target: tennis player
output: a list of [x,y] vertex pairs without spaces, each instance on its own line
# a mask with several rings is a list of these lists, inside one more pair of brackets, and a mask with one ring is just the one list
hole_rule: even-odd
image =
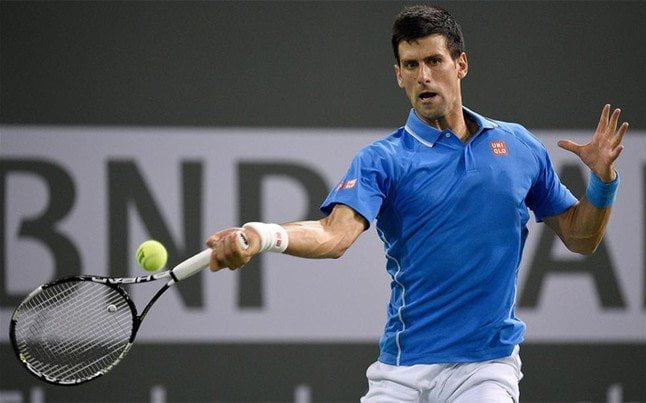
[[[586,193],[578,201],[559,180],[544,146],[523,126],[486,118],[462,105],[461,83],[469,71],[461,28],[447,11],[433,6],[413,6],[402,11],[395,20],[392,36],[396,79],[413,106],[402,128],[360,150],[342,179],[320,207],[326,217],[318,221],[297,222],[281,225],[255,222],[217,232],[206,241],[213,250],[210,269],[240,268],[259,252],[271,251],[309,258],[339,258],[376,219],[376,229],[385,246],[386,269],[393,279],[384,333],[380,341],[380,356],[367,370],[369,389],[362,402],[518,402],[519,382],[522,377],[519,349],[525,327],[515,312],[517,272],[527,232],[528,210],[555,231],[570,251],[593,254],[603,235],[620,179],[614,165],[623,148],[621,142],[629,124],[618,125],[620,110],[605,106],[591,141],[582,145],[563,139],[557,145],[578,155],[591,172]],[[234,239],[238,230],[246,233],[250,246],[244,251]]]

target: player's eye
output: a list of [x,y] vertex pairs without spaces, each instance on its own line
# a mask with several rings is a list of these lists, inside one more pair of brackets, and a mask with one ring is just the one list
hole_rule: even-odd
[[408,69],[413,69],[417,67],[418,63],[415,61],[405,61],[404,63],[404,67]]

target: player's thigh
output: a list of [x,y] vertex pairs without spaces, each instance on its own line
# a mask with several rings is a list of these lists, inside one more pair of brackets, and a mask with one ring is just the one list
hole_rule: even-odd
[[384,365],[376,361],[370,366],[366,372],[369,388],[367,394],[360,399],[361,403],[418,403],[420,400],[420,393],[414,384],[414,381],[411,381],[410,370]]
[[361,398],[360,403],[416,403],[420,402],[420,392],[395,382],[383,380],[385,381],[371,382],[369,380],[369,389],[366,395]]
[[476,402],[481,403],[517,403],[519,400],[518,386],[510,384],[500,383],[496,381],[487,380],[479,384],[474,385],[451,401],[451,403],[472,403]]
[[512,356],[481,363],[476,363],[469,365],[469,371],[464,375],[459,385],[453,392],[450,401],[454,403],[483,402],[481,403],[510,403],[519,401],[519,382],[522,376],[520,359],[517,350]]

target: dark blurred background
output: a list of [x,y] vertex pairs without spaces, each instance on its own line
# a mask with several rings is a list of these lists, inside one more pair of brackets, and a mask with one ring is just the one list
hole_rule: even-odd
[[[406,3],[393,1],[329,2],[20,2],[2,1],[0,16],[1,56],[0,107],[2,123],[195,126],[362,127],[398,127],[403,121],[408,105],[392,74],[393,58],[389,40],[392,20]],[[470,72],[464,83],[465,105],[493,118],[520,122],[531,128],[593,128],[602,105],[608,102],[621,107],[634,128],[645,128],[646,104],[642,99],[646,85],[646,4],[642,2],[518,2],[436,2],[451,11],[463,27],[470,64]]]

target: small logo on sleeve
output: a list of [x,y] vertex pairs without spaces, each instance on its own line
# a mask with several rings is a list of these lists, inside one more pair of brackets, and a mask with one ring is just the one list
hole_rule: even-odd
[[504,141],[496,140],[498,141],[490,141],[490,147],[492,151],[492,153],[496,156],[504,156],[508,155],[508,150],[506,145]]
[[339,183],[336,189],[337,191],[343,189],[350,189],[354,187],[356,185],[357,179],[353,179]]

